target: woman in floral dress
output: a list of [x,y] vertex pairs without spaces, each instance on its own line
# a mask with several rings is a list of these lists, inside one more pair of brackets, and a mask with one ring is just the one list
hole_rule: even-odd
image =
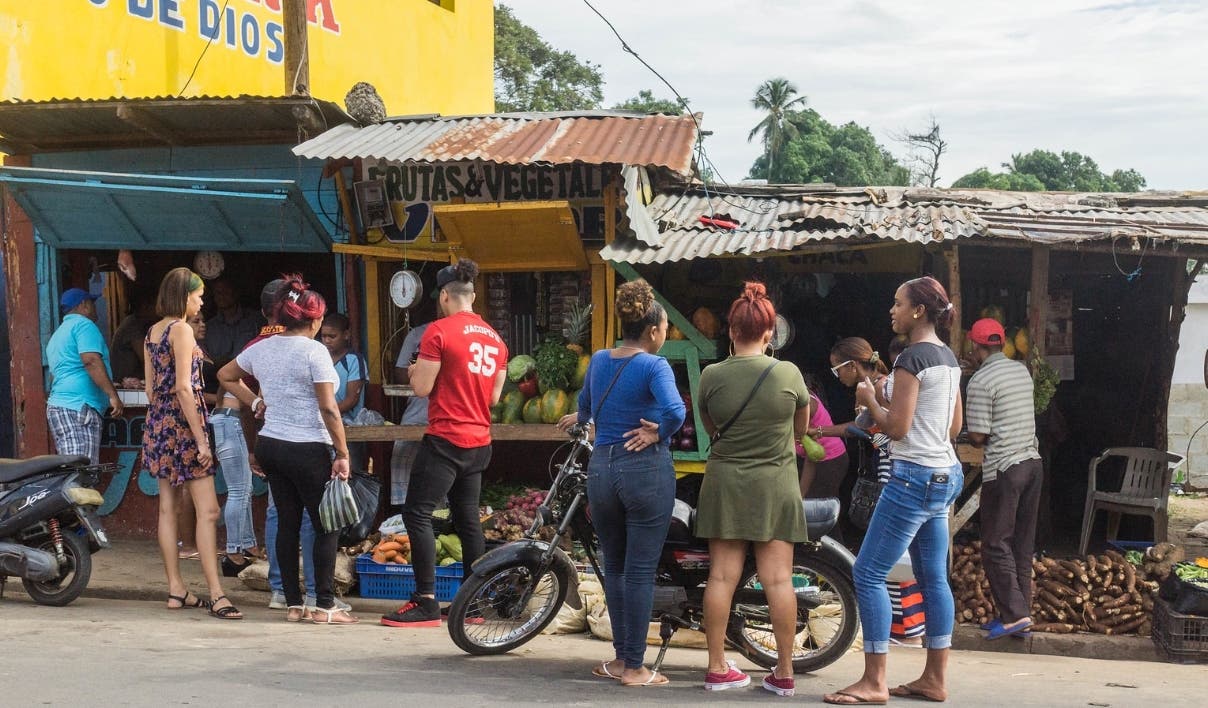
[[[215,617],[222,619],[242,619],[242,614],[225,595],[221,587],[216,540],[219,509],[214,483],[213,455],[206,430],[206,413],[201,380],[202,352],[186,320],[197,315],[202,306],[203,282],[199,276],[186,268],[176,268],[168,273],[161,283],[156,306],[161,319],[150,328],[146,337],[145,377],[148,402],[143,445],[143,459],[159,486],[158,539],[168,581],[168,608],[175,610],[187,608],[206,608]],[[176,488],[186,484],[196,512],[196,541],[211,600],[204,601],[189,592],[180,573],[177,546]]]

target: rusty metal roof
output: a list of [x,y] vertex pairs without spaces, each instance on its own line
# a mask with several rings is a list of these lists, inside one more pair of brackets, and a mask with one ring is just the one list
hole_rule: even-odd
[[203,96],[186,98],[169,97],[92,99],[67,99],[0,102],[0,151],[16,154],[123,147],[262,144],[291,144],[352,120],[337,104],[307,97]]
[[697,137],[696,123],[691,116],[654,115],[625,111],[597,111],[582,113],[519,113],[476,116],[393,118],[375,126],[340,125],[296,147],[294,153],[308,158],[365,158],[398,161],[437,162],[477,160],[506,164],[565,163],[622,164],[663,167],[685,176],[692,174],[692,155]]
[[[701,185],[662,189],[645,208],[635,209],[632,199],[624,200],[629,234],[605,247],[600,256],[609,260],[648,264],[727,255],[747,255],[792,250],[814,242],[864,243],[880,240],[926,243],[972,238],[1012,239],[1051,244],[1071,244],[1092,240],[1135,238],[1208,246],[1208,192],[1116,194],[1022,193],[981,190],[953,190],[896,188],[826,189],[804,192],[801,187],[731,187],[706,193]],[[731,230],[703,222],[702,218],[739,224]]]

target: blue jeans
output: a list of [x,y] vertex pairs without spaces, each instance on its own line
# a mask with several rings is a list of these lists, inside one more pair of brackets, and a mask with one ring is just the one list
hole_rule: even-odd
[[880,496],[854,567],[854,580],[863,633],[865,653],[883,654],[888,652],[891,623],[891,603],[885,583],[888,573],[905,551],[909,549],[914,575],[920,586],[926,619],[925,648],[945,649],[950,647],[954,621],[954,603],[947,572],[948,536],[948,509],[963,488],[963,471],[959,464],[944,468],[927,467],[900,460],[893,460],[890,480]]
[[239,417],[216,412],[209,419],[214,429],[215,455],[227,487],[227,495],[223,511],[226,530],[226,552],[230,554],[256,547],[251,505],[252,489],[252,472],[248,457],[248,452]]
[[[270,566],[268,580],[271,590],[276,593],[283,593],[282,576],[276,550],[276,541],[278,526],[278,516],[276,507],[270,491],[268,498],[268,503],[265,528],[265,548]],[[313,552],[316,534],[308,514],[303,513],[300,532],[305,591],[308,597],[315,597],[315,570]]]
[[669,527],[675,492],[675,476],[670,451],[665,441],[636,452],[625,451],[623,443],[596,447],[589,463],[587,488],[591,518],[600,542],[603,559],[605,596],[614,638],[613,643],[616,657],[624,660],[625,668],[636,669],[644,664],[647,632],[652,615],[655,573]]

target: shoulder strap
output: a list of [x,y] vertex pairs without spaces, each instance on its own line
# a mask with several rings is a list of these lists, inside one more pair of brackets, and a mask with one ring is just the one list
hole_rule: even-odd
[[739,417],[753,398],[755,394],[772,369],[781,362],[775,361],[763,370],[745,399],[738,409],[723,425],[716,429],[711,439],[711,443],[716,443],[722,436],[734,423]]
[[592,415],[592,420],[595,421],[604,403],[623,370],[635,359],[640,356],[640,352],[626,359],[614,374],[609,384],[606,388]]

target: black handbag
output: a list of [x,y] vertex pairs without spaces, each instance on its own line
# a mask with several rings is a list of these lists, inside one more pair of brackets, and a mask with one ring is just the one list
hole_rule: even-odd
[[367,538],[374,529],[374,522],[378,512],[381,489],[381,484],[378,479],[373,476],[359,472],[355,472],[349,476],[349,481],[358,512],[358,519],[352,524],[343,528],[340,533],[339,542],[340,547],[352,546]]
[[[848,512],[848,517],[852,524],[863,530],[867,530],[876,505],[885,486],[884,482],[879,481],[875,462],[876,452],[868,453],[872,443],[862,441],[858,444],[860,452],[858,470],[858,476],[852,491],[852,497]],[[873,464],[868,464],[871,457]]]

